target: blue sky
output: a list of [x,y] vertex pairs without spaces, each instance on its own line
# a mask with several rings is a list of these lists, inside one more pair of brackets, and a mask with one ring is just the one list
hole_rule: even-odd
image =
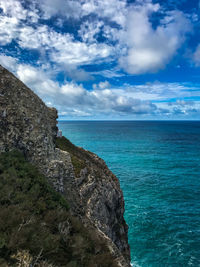
[[43,99],[47,105],[56,107],[59,112],[59,119],[82,120],[98,119],[113,120],[189,120],[200,120],[200,114],[200,3],[196,0],[159,0],[135,0],[0,0],[0,63],[14,73]]

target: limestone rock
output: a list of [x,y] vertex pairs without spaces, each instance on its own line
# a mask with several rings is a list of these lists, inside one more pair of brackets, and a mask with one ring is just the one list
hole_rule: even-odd
[[[127,236],[127,226],[124,220],[124,201],[122,192],[119,185],[119,181],[107,167],[104,161],[94,154],[71,144],[68,140],[64,140],[70,146],[64,151],[56,147],[57,121],[57,113],[56,109],[47,107],[39,97],[35,94],[13,75],[0,65],[0,152],[8,151],[16,148],[23,152],[26,158],[37,167],[47,178],[57,191],[63,194],[70,204],[71,212],[76,216],[86,225],[91,224],[102,238],[106,240],[111,252],[117,260],[119,266],[130,266],[130,253]],[[77,172],[74,162],[74,158],[82,165]]]
[[38,96],[37,96],[20,81],[16,77],[0,66],[0,151],[6,151],[14,147],[18,148],[23,151],[27,158],[34,162],[41,168],[46,164],[47,159],[50,159],[54,157],[55,147],[54,143],[57,131],[56,121],[57,115],[56,109],[47,107]]

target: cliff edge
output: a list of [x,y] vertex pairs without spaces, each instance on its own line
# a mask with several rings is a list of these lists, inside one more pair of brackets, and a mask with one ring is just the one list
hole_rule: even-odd
[[[38,169],[48,180],[48,181],[58,193],[62,194],[69,204],[70,208],[70,214],[75,217],[86,227],[90,227],[105,243],[117,266],[130,266],[130,252],[128,242],[127,233],[128,229],[124,219],[124,201],[122,192],[120,188],[119,181],[107,167],[104,161],[94,154],[81,148],[74,146],[70,141],[63,137],[57,139],[57,113],[56,109],[47,107],[40,98],[36,95],[12,74],[0,65],[0,153],[9,151],[16,149],[22,152],[26,159]],[[93,266],[107,266],[102,263],[98,265]]]

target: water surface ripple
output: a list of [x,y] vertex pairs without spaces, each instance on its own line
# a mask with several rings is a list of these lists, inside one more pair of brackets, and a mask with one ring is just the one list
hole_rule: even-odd
[[94,152],[104,159],[109,167],[118,177],[124,194],[126,206],[125,218],[129,226],[129,241],[131,248],[132,266],[149,267],[157,267],[172,266],[176,267],[193,266],[195,267],[200,266],[200,122],[186,122],[182,121],[176,122],[124,121],[100,122],[74,121],[72,122],[59,122],[59,127],[65,136],[70,139],[73,143],[86,149]]

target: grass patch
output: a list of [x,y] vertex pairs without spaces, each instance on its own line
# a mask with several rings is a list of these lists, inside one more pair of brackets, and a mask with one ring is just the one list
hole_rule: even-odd
[[96,156],[95,154],[80,147],[78,147],[71,143],[68,139],[63,136],[63,137],[56,138],[56,147],[60,149],[69,152],[71,156],[73,166],[74,166],[75,175],[78,177],[80,174],[81,169],[88,167],[88,171],[92,166],[92,169],[96,171],[95,172],[97,178],[101,179],[102,173],[112,177],[112,179],[116,181],[115,182],[119,183],[118,179],[116,177],[108,168],[105,163],[102,159],[97,160]]
[[77,158],[76,156],[72,155],[71,158],[74,169],[75,175],[76,176],[78,177],[80,174],[81,170],[85,168],[86,166],[85,162]]
[[70,153],[72,162],[74,169],[75,175],[78,176],[80,175],[80,171],[86,167],[86,163],[84,159],[85,153],[86,152],[82,149],[77,147],[70,142],[67,138],[63,137],[56,139],[56,146],[60,149],[64,151],[66,151]]

